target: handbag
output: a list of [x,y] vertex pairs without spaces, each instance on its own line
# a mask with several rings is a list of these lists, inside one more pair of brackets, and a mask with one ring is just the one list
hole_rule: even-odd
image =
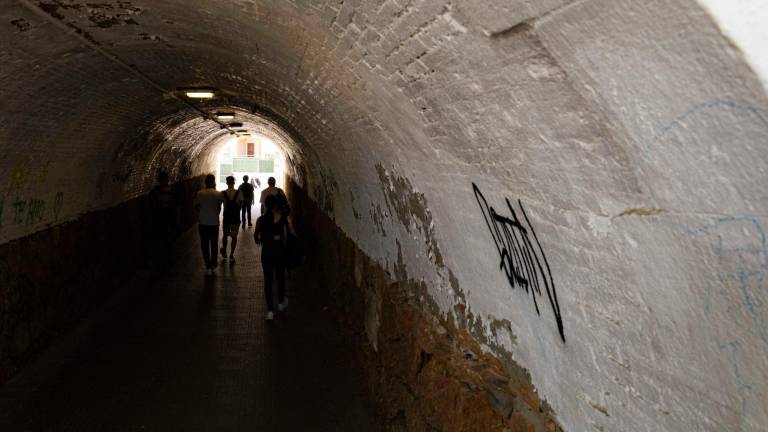
[[299,265],[303,257],[303,245],[300,239],[296,235],[289,233],[287,237],[285,252],[285,260],[286,268],[290,270],[294,268]]

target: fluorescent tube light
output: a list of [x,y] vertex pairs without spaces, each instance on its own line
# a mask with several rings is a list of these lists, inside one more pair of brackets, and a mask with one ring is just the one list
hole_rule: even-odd
[[209,90],[187,90],[186,92],[185,90],[185,95],[190,98],[203,99],[209,99],[214,97],[214,92]]

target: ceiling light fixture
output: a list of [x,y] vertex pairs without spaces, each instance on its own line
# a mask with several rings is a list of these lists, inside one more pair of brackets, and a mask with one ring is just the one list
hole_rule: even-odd
[[186,96],[190,98],[205,99],[209,99],[214,97],[214,93],[210,91],[199,91],[195,90],[197,91],[189,91],[185,92]]
[[230,120],[234,119],[236,113],[232,112],[216,112],[215,114],[218,119],[221,120]]
[[210,88],[182,88],[178,90],[183,92],[188,98],[201,99],[210,99],[214,97],[215,93],[214,89]]

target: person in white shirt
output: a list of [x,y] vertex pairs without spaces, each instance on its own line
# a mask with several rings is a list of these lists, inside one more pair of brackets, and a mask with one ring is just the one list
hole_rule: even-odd
[[281,194],[285,196],[284,192],[279,188],[275,187],[276,181],[274,177],[269,177],[268,182],[268,187],[264,189],[261,193],[260,200],[261,207],[260,211],[263,216],[266,213],[267,209],[265,205],[266,199],[269,196],[277,196]]
[[199,222],[199,233],[201,242],[201,246],[206,269],[204,274],[211,275],[215,273],[217,262],[218,236],[219,228],[219,215],[224,199],[222,193],[216,190],[216,179],[214,175],[208,174],[205,179],[205,189],[198,191],[194,203],[198,212]]

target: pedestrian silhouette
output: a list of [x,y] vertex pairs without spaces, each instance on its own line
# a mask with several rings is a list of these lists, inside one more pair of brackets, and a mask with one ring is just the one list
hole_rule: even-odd
[[241,218],[242,228],[245,229],[246,227],[246,213],[247,215],[247,223],[248,227],[252,227],[251,208],[253,203],[254,197],[254,187],[249,181],[249,176],[246,174],[243,178],[243,183],[239,186],[238,190],[240,191],[243,201],[241,211]]
[[269,195],[264,199],[266,213],[258,218],[254,232],[254,241],[262,246],[261,260],[264,277],[264,292],[268,310],[265,319],[270,321],[274,318],[273,295],[273,279],[277,280],[278,302],[278,310],[283,311],[288,307],[288,300],[285,291],[285,250],[288,237],[293,231],[287,216],[281,213],[277,205],[278,201],[276,195]]
[[274,177],[268,177],[268,187],[264,189],[261,193],[260,200],[261,207],[260,212],[263,216],[267,211],[265,203],[267,197],[280,195],[285,196],[284,192],[279,188],[275,187],[276,181]]
[[205,269],[206,275],[210,275],[214,274],[217,266],[217,257],[216,252],[218,248],[219,216],[224,199],[223,194],[216,190],[216,179],[214,175],[210,174],[205,177],[205,189],[198,191],[195,200],[195,206],[198,213],[199,225],[198,224],[202,252],[205,264]]
[[223,258],[226,259],[227,241],[231,237],[231,247],[229,257],[230,266],[235,263],[234,253],[236,248],[238,235],[240,226],[240,209],[243,203],[243,198],[239,190],[234,189],[235,179],[233,176],[228,176],[226,180],[228,188],[221,193],[224,201],[222,247],[220,251]]
[[179,205],[178,195],[175,190],[170,184],[170,180],[168,174],[164,172],[160,172],[158,176],[158,184],[149,192],[149,208],[152,242],[153,246],[151,256],[152,262],[157,263],[170,258],[170,250],[173,240],[178,231]]

